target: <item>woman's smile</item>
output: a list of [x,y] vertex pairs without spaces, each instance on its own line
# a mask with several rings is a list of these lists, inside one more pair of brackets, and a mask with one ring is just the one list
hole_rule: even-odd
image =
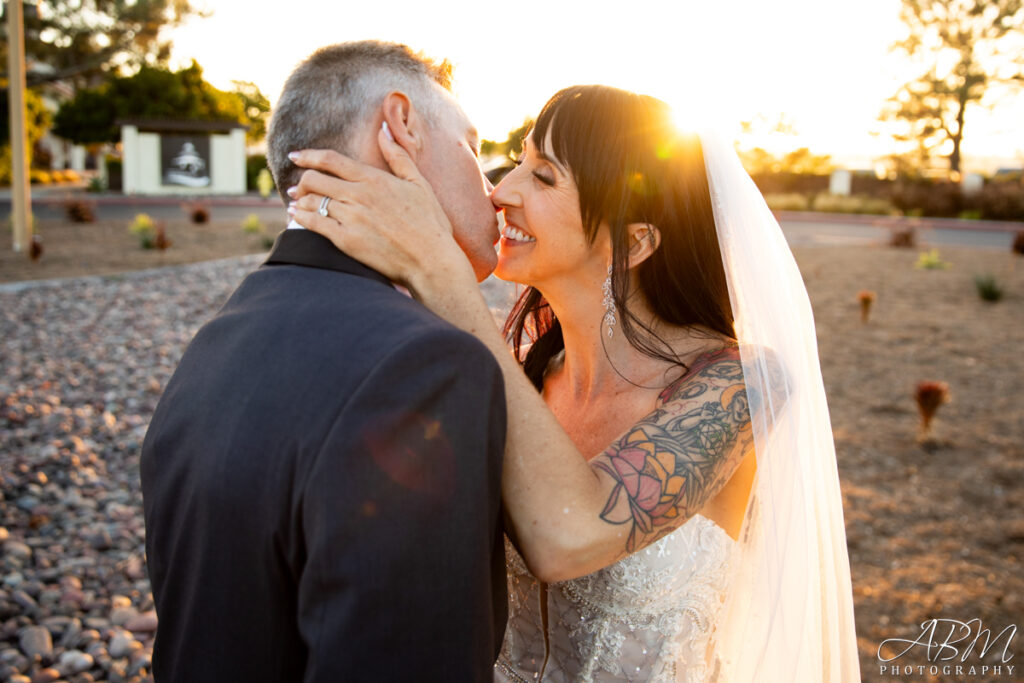
[[502,246],[519,246],[536,242],[536,238],[514,225],[507,222],[501,229],[502,242]]

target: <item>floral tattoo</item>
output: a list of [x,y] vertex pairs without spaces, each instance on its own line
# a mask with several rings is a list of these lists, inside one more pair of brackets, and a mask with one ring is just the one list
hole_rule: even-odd
[[752,442],[751,420],[738,349],[733,346],[701,357],[686,374],[663,391],[656,410],[631,428],[627,434],[591,463],[594,467],[608,474],[616,483],[599,517],[610,524],[631,525],[625,551],[631,553],[649,544],[678,527],[680,522],[700,510],[731,476]]

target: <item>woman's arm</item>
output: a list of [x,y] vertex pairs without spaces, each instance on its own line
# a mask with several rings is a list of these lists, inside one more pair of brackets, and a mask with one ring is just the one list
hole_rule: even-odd
[[[508,414],[508,435],[503,470],[503,496],[514,536],[531,571],[543,581],[563,580],[590,573],[657,540],[700,510],[727,482],[752,443],[742,371],[736,351],[709,356],[663,393],[656,410],[632,427],[603,454],[587,462],[512,357],[479,290],[472,268],[451,237],[448,220],[439,218],[436,200],[402,149],[381,136],[381,149],[399,178],[326,151],[303,152],[295,163],[341,177],[307,171],[298,187],[295,220],[331,239],[339,248],[408,287],[414,296],[442,317],[479,338],[497,358],[504,374]],[[315,212],[324,195],[332,197],[329,219]]]

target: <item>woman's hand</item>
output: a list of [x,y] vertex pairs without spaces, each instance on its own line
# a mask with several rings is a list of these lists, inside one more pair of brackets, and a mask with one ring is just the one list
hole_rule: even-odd
[[[475,287],[476,281],[471,266],[452,236],[452,227],[428,184],[403,148],[392,140],[385,128],[378,133],[378,144],[394,175],[372,167],[330,150],[307,150],[291,153],[292,162],[307,169],[298,185],[288,191],[294,200],[289,210],[297,223],[330,239],[341,250],[407,288],[430,307],[433,293],[451,285],[453,278],[469,278]],[[329,197],[326,217],[318,213],[324,197]]]

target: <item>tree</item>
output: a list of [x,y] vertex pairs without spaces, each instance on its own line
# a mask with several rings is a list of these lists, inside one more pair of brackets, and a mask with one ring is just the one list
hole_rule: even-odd
[[[50,125],[50,113],[44,104],[41,97],[32,89],[27,89],[25,93],[26,115],[26,128],[28,161],[31,166],[33,149],[38,141],[43,137]],[[0,184],[6,185],[11,183],[12,163],[10,141],[9,118],[6,114],[8,107],[8,93],[6,80],[0,84],[0,110],[4,115],[0,117]]]
[[244,93],[219,91],[203,79],[201,67],[194,60],[190,67],[175,71],[145,65],[135,75],[127,77],[111,76],[101,86],[80,90],[76,96],[62,105],[55,118],[54,134],[80,144],[118,141],[120,134],[116,120],[127,118],[185,119],[215,121],[234,121],[248,124],[252,122],[263,123],[261,109],[267,100],[253,84],[245,84]]
[[896,140],[912,147],[902,162],[926,165],[935,154],[943,154],[949,159],[949,171],[956,177],[961,171],[961,148],[967,111],[975,106],[991,106],[997,97],[1024,83],[1024,0],[902,0],[901,18],[909,30],[908,37],[892,46],[920,63],[925,72],[904,86],[888,103],[881,115],[881,119],[900,123],[902,129],[892,135]]
[[522,152],[523,142],[526,136],[535,124],[532,118],[526,118],[522,125],[509,132],[505,141],[499,142],[484,140],[481,143],[481,154],[486,155],[517,156]]
[[250,144],[257,143],[265,138],[267,130],[267,122],[271,108],[269,100],[259,89],[255,83],[242,81],[232,81],[233,87],[232,93],[241,99],[243,116],[241,122],[248,126],[246,138]]
[[[178,26],[192,16],[205,16],[204,12],[193,5],[192,0],[51,0],[41,0],[26,6],[25,23],[26,60],[50,66],[47,70],[30,70],[26,77],[29,86],[58,81],[70,82],[76,89],[98,82],[105,74],[132,71],[143,65],[155,66],[165,63],[170,54],[170,42],[162,37],[164,29]],[[3,63],[6,67],[6,35],[2,39]]]

